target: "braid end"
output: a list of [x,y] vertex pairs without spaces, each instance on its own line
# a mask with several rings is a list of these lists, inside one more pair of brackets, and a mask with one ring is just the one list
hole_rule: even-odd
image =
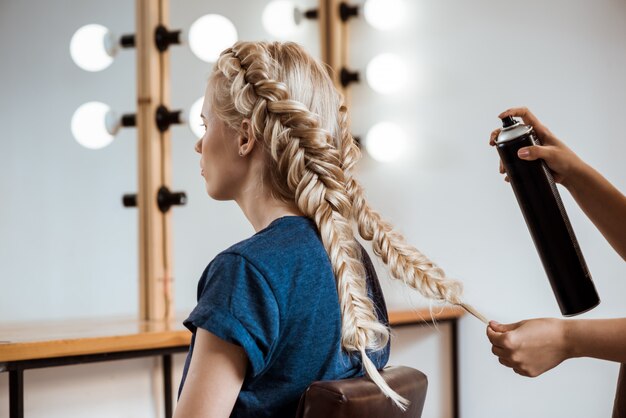
[[366,354],[365,349],[361,349],[362,363],[368,376],[381,390],[386,396],[392,400],[397,407],[403,411],[406,411],[411,402],[393,390],[382,377],[372,361],[369,358]]

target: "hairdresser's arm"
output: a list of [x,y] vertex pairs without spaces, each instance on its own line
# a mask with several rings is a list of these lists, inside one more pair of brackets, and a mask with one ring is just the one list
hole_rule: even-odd
[[226,342],[208,331],[198,328],[191,362],[183,389],[173,418],[214,418],[229,417],[243,383],[247,365],[247,357],[242,347]]
[[566,186],[581,208],[615,250],[626,261],[626,197],[599,173],[590,166],[584,163],[577,174],[573,176]]
[[[513,116],[521,117],[526,124],[533,126],[539,138],[543,145],[520,148],[518,155],[521,159],[529,160],[543,159],[554,174],[555,180],[565,186],[585,213],[615,250],[626,261],[626,197],[598,172],[581,159],[561,141],[557,138],[526,108],[512,108],[502,113],[498,117]],[[499,130],[492,132],[490,144],[494,146]],[[502,165],[499,171],[504,172]]]
[[566,320],[546,318],[523,321],[513,324],[502,324],[492,321],[487,328],[487,335],[492,344],[492,352],[498,357],[501,364],[511,368],[518,374],[530,377],[535,377],[555,367],[563,361],[569,358],[580,357],[590,357],[612,361],[626,363],[626,318],[612,319],[577,320]]

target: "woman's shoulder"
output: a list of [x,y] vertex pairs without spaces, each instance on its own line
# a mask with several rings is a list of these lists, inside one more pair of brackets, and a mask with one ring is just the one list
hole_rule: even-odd
[[273,291],[277,295],[285,292],[302,290],[303,284],[311,281],[293,280],[293,277],[300,277],[304,275],[310,275],[318,278],[325,277],[330,285],[334,282],[330,262],[321,241],[316,233],[315,224],[307,218],[301,217],[288,217],[277,219],[264,229],[250,237],[234,244],[222,251],[213,258],[205,270],[199,284],[199,290],[208,282],[210,277],[220,277],[227,273],[244,272],[247,280],[259,280],[265,282]]
[[311,256],[324,254],[324,249],[316,229],[314,221],[304,216],[286,216],[275,219],[267,227],[248,238],[234,244],[221,252],[218,256],[222,254],[237,254],[251,262],[261,265],[268,261],[272,261],[298,258],[307,254]]

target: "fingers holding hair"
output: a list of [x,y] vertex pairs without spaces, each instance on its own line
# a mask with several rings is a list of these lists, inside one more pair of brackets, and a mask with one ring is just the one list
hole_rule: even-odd
[[490,322],[487,328],[487,336],[493,346],[508,350],[516,349],[518,343],[512,331],[516,330],[525,321],[509,324],[501,324],[495,321],[490,321]]
[[489,327],[493,329],[494,331],[499,332],[505,332],[512,331],[520,327],[524,322],[524,321],[514,323],[506,324],[502,324],[498,322],[492,320],[489,324]]

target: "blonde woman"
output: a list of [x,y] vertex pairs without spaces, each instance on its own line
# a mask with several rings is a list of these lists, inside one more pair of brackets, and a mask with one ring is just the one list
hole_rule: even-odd
[[444,278],[443,272],[407,242],[368,205],[363,190],[351,173],[361,154],[349,131],[347,112],[325,68],[294,43],[239,42],[222,52],[209,79],[201,113],[207,132],[196,145],[208,195],[217,200],[235,200],[257,233],[215,256],[204,272],[198,286],[198,304],[184,323],[194,334],[182,378],[175,417],[294,417],[300,395],[313,381],[350,378],[367,374],[399,408],[408,402],[390,389],[377,371],[385,366],[389,355],[389,332],[386,308],[372,262],[355,237],[354,225],[362,238],[372,242],[373,252],[385,262],[393,275],[432,299],[459,303],[460,284]]

